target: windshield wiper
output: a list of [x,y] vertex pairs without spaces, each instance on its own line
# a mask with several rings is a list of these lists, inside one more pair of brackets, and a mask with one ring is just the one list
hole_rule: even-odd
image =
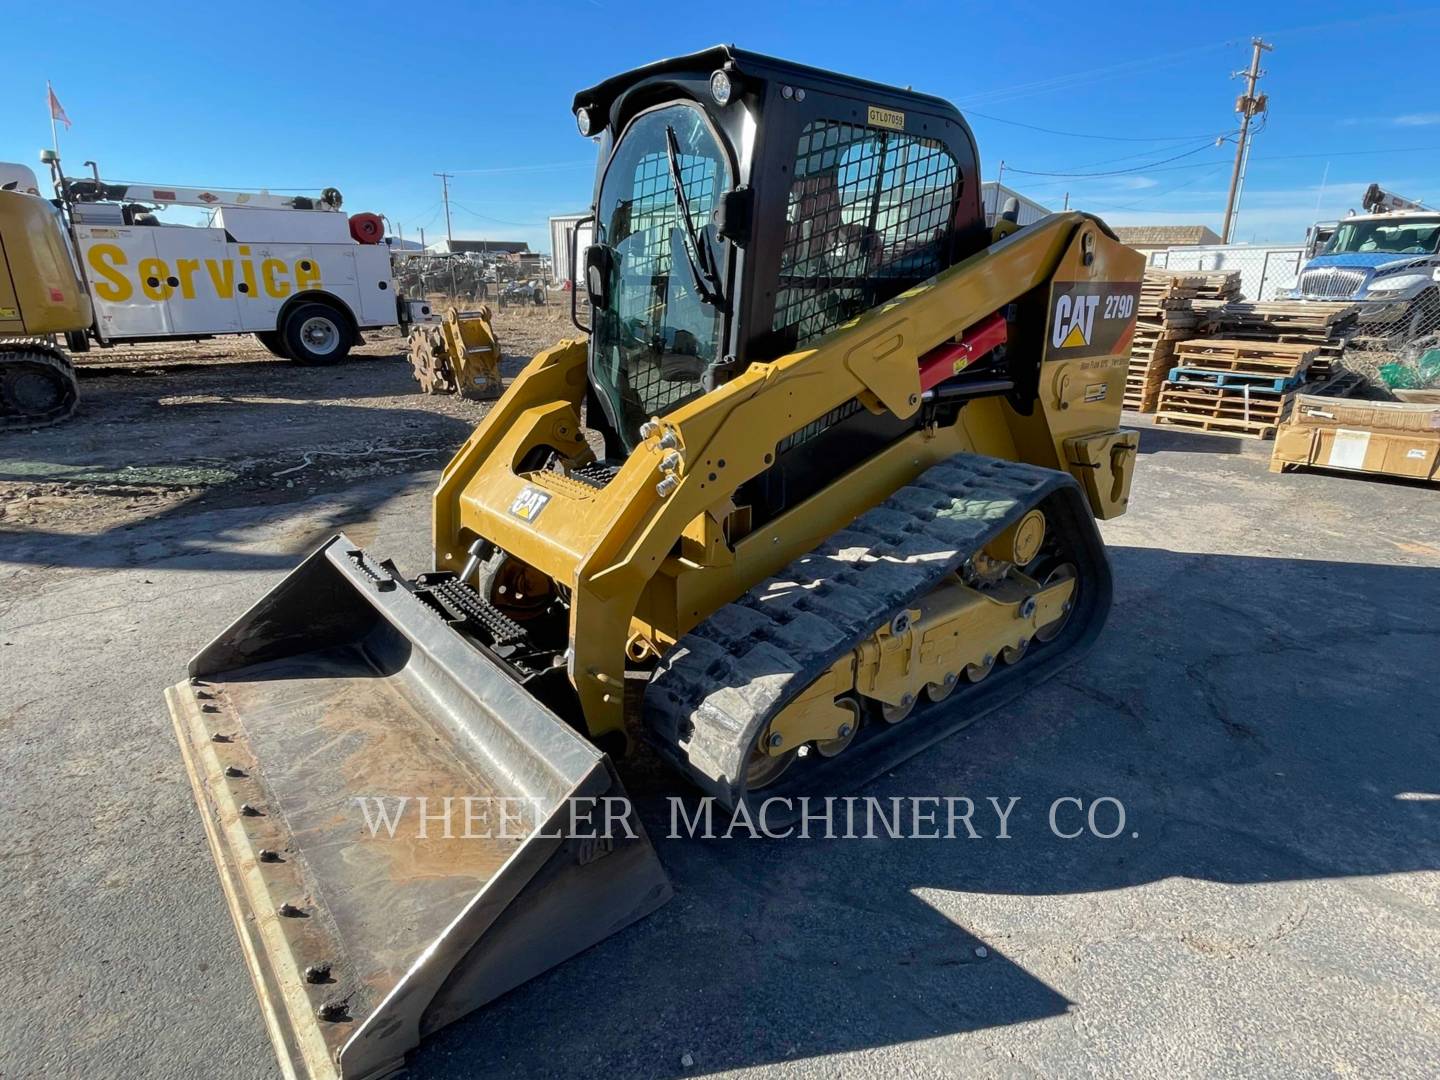
[[673,190],[688,242],[685,252],[701,300],[717,308],[724,308],[725,301],[718,268],[715,264],[714,255],[708,243],[702,244],[692,216],[682,177],[678,140],[673,127],[667,124],[666,131],[668,164]]

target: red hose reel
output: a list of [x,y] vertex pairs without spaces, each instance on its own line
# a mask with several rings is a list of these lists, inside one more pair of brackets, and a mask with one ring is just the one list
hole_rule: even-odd
[[380,215],[367,212],[363,212],[349,216],[349,230],[352,237],[359,244],[377,244],[382,242],[384,237],[384,223]]

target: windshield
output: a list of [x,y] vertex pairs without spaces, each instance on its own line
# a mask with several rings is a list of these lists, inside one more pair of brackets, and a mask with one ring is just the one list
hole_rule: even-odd
[[[728,161],[698,108],[677,103],[636,118],[624,135],[608,166],[597,207],[597,241],[614,250],[609,309],[595,315],[591,372],[598,392],[608,401],[617,431],[628,450],[639,442],[639,425],[701,393],[702,372],[719,357],[722,317],[704,268],[724,265],[720,249],[710,218],[719,195],[731,186]],[[686,205],[697,232],[692,241],[681,206]],[[679,173],[683,199],[677,199],[674,171]]]
[[1440,217],[1430,219],[1376,220],[1349,221],[1340,223],[1324,254],[1378,253],[1401,254],[1435,254],[1440,237]]

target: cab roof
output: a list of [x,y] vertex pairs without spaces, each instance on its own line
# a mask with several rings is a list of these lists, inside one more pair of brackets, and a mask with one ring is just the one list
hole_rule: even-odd
[[583,107],[607,112],[614,101],[636,85],[658,76],[687,73],[705,74],[729,65],[732,73],[755,80],[799,83],[813,89],[854,92],[858,90],[890,102],[907,102],[926,111],[960,120],[962,116],[953,104],[942,98],[784,60],[722,44],[692,53],[657,61],[614,76],[575,94],[571,111]]

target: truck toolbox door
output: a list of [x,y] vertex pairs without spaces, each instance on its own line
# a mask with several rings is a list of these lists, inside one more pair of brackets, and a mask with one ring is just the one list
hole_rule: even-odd
[[245,279],[239,260],[227,247],[223,230],[186,227],[156,227],[152,229],[157,256],[168,267],[170,294],[163,306],[169,311],[170,332],[177,335],[237,332],[241,329],[239,303],[257,303],[238,290]]
[[163,230],[155,226],[104,226],[77,224],[74,229],[86,282],[94,307],[97,328],[103,340],[122,340],[128,338],[163,336],[171,333],[168,306],[146,294],[140,271],[142,261],[156,259],[155,235]]

